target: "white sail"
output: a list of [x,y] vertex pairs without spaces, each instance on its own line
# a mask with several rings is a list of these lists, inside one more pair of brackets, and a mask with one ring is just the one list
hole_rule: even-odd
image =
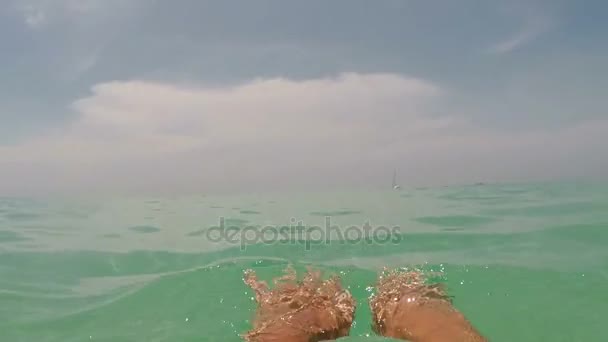
[[400,189],[400,187],[397,183],[396,178],[396,168],[394,171],[392,185],[393,189],[396,190]]

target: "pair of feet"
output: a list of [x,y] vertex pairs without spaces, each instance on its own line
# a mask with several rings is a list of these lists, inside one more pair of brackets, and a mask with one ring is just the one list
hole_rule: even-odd
[[[244,339],[249,342],[312,342],[332,340],[348,335],[353,321],[356,304],[350,293],[341,286],[339,278],[335,277],[323,281],[320,271],[309,270],[303,279],[298,282],[294,269],[288,268],[284,276],[274,280],[275,287],[271,290],[266,282],[258,280],[254,272],[250,270],[245,272],[244,282],[253,289],[258,306],[252,330],[244,335]],[[373,329],[378,335],[416,342],[483,342],[487,341],[453,305],[441,285],[427,285],[419,272],[386,272],[379,277],[377,285],[377,293],[369,302],[372,313]]]

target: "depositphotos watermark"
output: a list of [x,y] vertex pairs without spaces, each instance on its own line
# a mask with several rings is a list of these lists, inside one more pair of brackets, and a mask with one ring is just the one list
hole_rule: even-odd
[[369,221],[360,226],[354,225],[343,227],[331,224],[331,217],[325,217],[325,223],[323,227],[315,225],[308,226],[294,218],[290,219],[290,225],[276,226],[272,225],[260,226],[251,226],[228,225],[224,217],[220,217],[218,225],[205,230],[206,237],[209,241],[217,243],[224,242],[240,245],[241,250],[245,250],[248,245],[259,244],[290,244],[303,246],[306,250],[310,250],[312,246],[326,244],[375,244],[379,245],[388,244],[396,244],[401,241],[400,226],[372,226]]

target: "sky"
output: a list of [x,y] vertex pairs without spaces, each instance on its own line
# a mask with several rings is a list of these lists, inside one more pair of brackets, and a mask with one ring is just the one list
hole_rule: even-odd
[[604,180],[608,172],[608,20],[608,3],[601,0],[474,0],[452,1],[422,0],[251,0],[0,0],[0,194],[99,193],[210,193],[367,187],[389,187],[395,168],[402,186],[436,186],[477,182],[511,182],[567,180]]

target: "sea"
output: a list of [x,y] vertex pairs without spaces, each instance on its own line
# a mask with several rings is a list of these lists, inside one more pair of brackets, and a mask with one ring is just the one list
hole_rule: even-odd
[[441,187],[285,193],[254,193],[239,195],[192,194],[185,196],[57,197],[0,197],[0,342],[140,341],[242,341],[241,335],[250,329],[256,306],[252,291],[243,282],[243,270],[252,269],[271,284],[290,265],[302,272],[308,268],[321,269],[326,276],[338,276],[357,301],[356,318],[347,341],[389,341],[373,334],[368,299],[374,295],[374,284],[383,269],[417,269],[428,275],[430,282],[444,282],[454,304],[490,341],[607,341],[608,335],[608,185],[572,182],[511,184],[479,184]]

